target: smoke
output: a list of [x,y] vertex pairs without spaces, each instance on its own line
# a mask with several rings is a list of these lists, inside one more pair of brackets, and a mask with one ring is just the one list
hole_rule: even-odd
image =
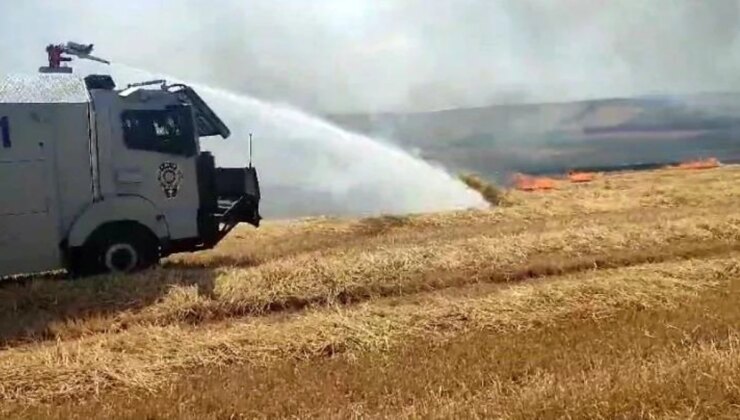
[[197,0],[131,0],[123,3],[104,0],[0,1],[0,72],[31,70],[42,62],[44,44],[72,40],[96,43],[99,53],[112,59],[271,100],[279,100],[321,113],[429,110],[505,102],[544,101],[664,92],[682,92],[737,89],[740,85],[739,9],[738,0],[633,0],[601,2],[590,0],[289,0],[224,0],[208,2]]

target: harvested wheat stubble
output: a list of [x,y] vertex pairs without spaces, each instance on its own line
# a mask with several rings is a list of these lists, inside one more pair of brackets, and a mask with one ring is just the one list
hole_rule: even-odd
[[[147,275],[138,282],[163,296],[147,305],[135,305],[132,309],[109,315],[87,316],[97,301],[105,308],[107,295],[89,297],[83,290],[64,291],[72,308],[78,307],[80,299],[88,301],[87,311],[71,312],[69,319],[39,324],[39,329],[27,331],[31,338],[71,338],[103,332],[121,331],[136,325],[165,325],[178,322],[194,323],[247,315],[263,315],[270,312],[302,309],[310,306],[355,303],[381,297],[398,296],[480,282],[507,282],[601,267],[612,267],[703,255],[735,248],[740,241],[740,217],[716,216],[694,216],[681,219],[604,225],[579,222],[561,225],[552,230],[489,237],[483,236],[451,241],[428,240],[422,243],[402,243],[371,250],[354,249],[284,258],[252,268],[221,269],[208,274],[192,271],[161,270]],[[34,316],[42,297],[59,300],[61,284],[51,282],[46,294],[37,288],[32,296],[25,296],[26,305],[6,299],[5,304],[14,306],[16,311],[2,310],[2,319],[17,319],[25,313]],[[18,332],[15,339],[23,337],[24,332]]]
[[540,418],[567,418],[580,419],[605,418],[737,418],[740,408],[734,403],[740,395],[740,390],[734,380],[740,373],[740,335],[736,332],[729,332],[719,341],[701,341],[683,346],[667,346],[644,356],[632,353],[620,354],[599,354],[589,366],[589,355],[576,355],[581,365],[575,371],[558,363],[556,373],[545,368],[532,369],[514,380],[501,375],[487,379],[487,384],[466,395],[445,393],[409,404],[401,413],[384,410],[386,415],[398,418],[505,418],[521,419]]
[[[725,350],[734,345],[740,318],[740,309],[731,297],[740,294],[740,282],[737,278],[697,292],[697,296],[678,300],[675,305],[624,308],[602,317],[567,316],[557,321],[519,331],[470,330],[447,340],[411,339],[387,352],[347,352],[347,356],[301,360],[282,359],[266,366],[242,365],[194,369],[153,395],[146,392],[120,392],[107,394],[81,404],[66,400],[25,411],[23,418],[181,418],[185,419],[260,418],[555,418],[737,418],[740,389],[735,386],[739,365],[723,358],[734,354]],[[709,347],[717,357],[696,361],[697,350]],[[673,375],[659,369],[644,369],[656,365],[682,368]],[[464,288],[472,296],[490,285]],[[529,394],[540,398],[525,398]]]
[[518,330],[555,323],[563,317],[603,317],[616,310],[672,305],[705,289],[714,287],[738,275],[737,254],[728,257],[655,264],[558,277],[545,284],[524,284],[478,296],[455,298],[438,291],[418,298],[412,303],[388,305],[379,299],[350,309],[330,308],[310,311],[284,320],[261,319],[223,324],[210,328],[189,327],[180,325],[158,326],[139,326],[118,334],[101,334],[83,339],[15,347],[0,353],[0,370],[3,374],[1,400],[28,403],[64,396],[84,397],[103,389],[156,389],[186,368],[232,363],[265,363],[276,358],[300,358],[366,350],[380,351],[390,349],[407,339],[425,337],[441,340],[470,329]]
[[[602,319],[641,313],[646,309],[689,307],[696,296],[720,289],[738,275],[736,250],[740,237],[740,218],[733,216],[740,196],[740,170],[733,166],[703,172],[673,170],[603,176],[584,186],[565,183],[555,190],[540,194],[511,191],[505,195],[511,206],[487,211],[350,220],[323,219],[267,224],[263,230],[238,230],[214,251],[170,258],[165,268],[130,277],[106,277],[73,282],[38,280],[0,288],[0,332],[7,345],[0,353],[0,414],[64,396],[83,400],[98,392],[127,394],[130,390],[155,391],[195,369],[237,364],[273,366],[286,360],[307,359],[321,366],[330,355],[393,354],[411,342],[450,343],[466,333],[485,332],[495,341],[518,331],[537,333],[578,319],[592,320],[600,332]],[[529,413],[543,409],[540,399],[582,407],[605,402],[582,398],[575,376],[556,384],[544,372],[539,383],[535,377],[507,407],[492,405],[469,396],[478,408],[504,414],[518,407],[513,401],[529,401]],[[481,414],[466,410],[465,398],[454,399],[426,413],[449,413],[450,417]],[[718,373],[722,360],[696,357],[700,362],[684,371]],[[689,349],[698,355],[715,353],[722,359],[734,354],[712,346]],[[651,367],[652,354],[643,366],[633,359],[630,374]],[[677,379],[667,364],[650,372]],[[556,393],[556,388],[578,395],[572,401]],[[621,379],[595,365],[593,372]],[[588,382],[602,389],[604,378]],[[635,382],[648,389],[655,381]],[[515,282],[536,277],[541,281]]]

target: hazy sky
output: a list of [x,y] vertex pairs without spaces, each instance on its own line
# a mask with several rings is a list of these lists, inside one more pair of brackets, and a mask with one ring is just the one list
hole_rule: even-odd
[[283,101],[320,112],[339,112],[437,109],[500,102],[550,100],[660,92],[740,89],[739,0],[343,0],[53,0],[0,0],[0,71],[34,71],[44,60],[44,46],[49,42],[94,42],[100,56],[269,99]]

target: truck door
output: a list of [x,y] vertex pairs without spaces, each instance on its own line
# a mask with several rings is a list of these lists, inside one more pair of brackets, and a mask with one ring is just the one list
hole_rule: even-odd
[[12,274],[58,269],[61,263],[56,212],[56,191],[51,177],[54,164],[54,156],[48,105],[38,104],[15,104],[1,103],[0,111],[0,276]]
[[113,125],[114,138],[123,139],[113,148],[116,157],[111,160],[116,194],[138,195],[145,198],[156,206],[165,215],[171,238],[176,239],[192,238],[198,236],[197,216],[199,204],[197,185],[196,162],[198,148],[191,107],[181,105],[169,105],[159,109],[127,109],[112,117]]

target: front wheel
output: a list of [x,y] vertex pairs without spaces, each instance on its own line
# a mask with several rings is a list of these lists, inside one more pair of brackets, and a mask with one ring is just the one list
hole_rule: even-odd
[[123,223],[104,226],[96,231],[88,240],[83,248],[80,256],[78,269],[74,270],[77,274],[88,275],[106,273],[123,274],[145,269],[155,265],[159,259],[159,243],[155,236],[145,228],[135,224]]

